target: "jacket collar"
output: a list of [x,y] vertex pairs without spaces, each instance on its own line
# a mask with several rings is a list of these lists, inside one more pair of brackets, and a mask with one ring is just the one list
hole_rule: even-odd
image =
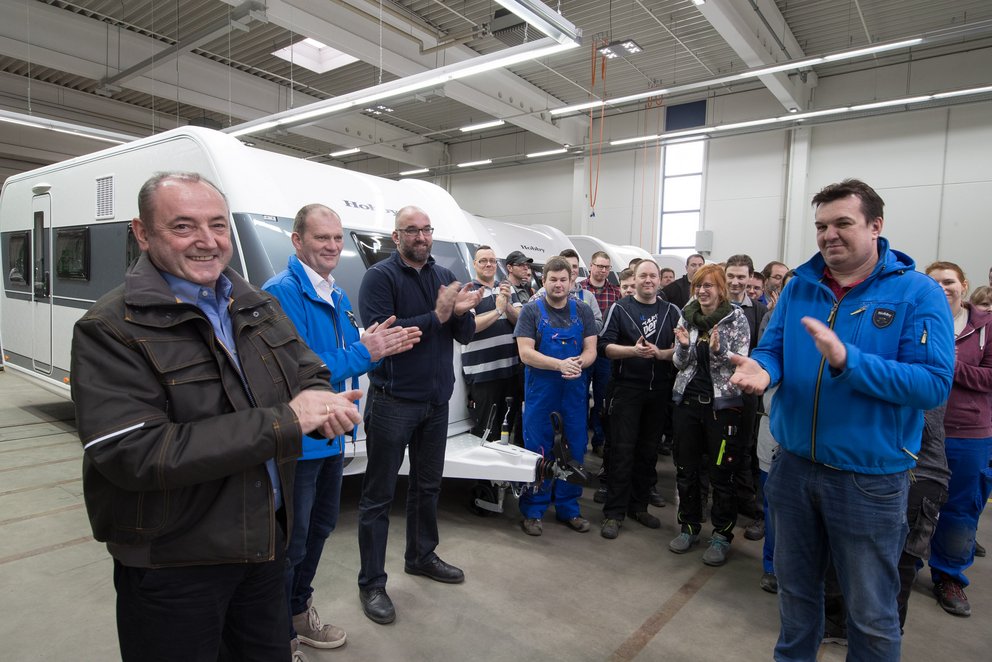
[[[296,255],[290,255],[288,263],[288,270],[299,283],[306,296],[313,301],[326,305],[328,303],[317,293],[309,274],[303,264]],[[332,299],[336,304],[343,291],[336,282],[332,284],[331,291]]]
[[[862,283],[878,278],[915,270],[915,262],[911,257],[900,251],[891,248],[887,239],[880,236],[877,241],[879,259],[872,272]],[[808,281],[819,282],[827,265],[819,252],[808,261],[796,269],[796,275]]]
[[[164,278],[148,257],[147,253],[143,253],[125,275],[124,290],[124,302],[130,310],[129,316],[135,321],[140,322],[144,319],[150,323],[161,324],[161,318],[153,309],[161,307],[187,307],[190,313],[199,315],[194,306],[178,301]],[[268,299],[253,287],[232,269],[228,267],[222,273],[231,281],[232,313],[264,304]]]

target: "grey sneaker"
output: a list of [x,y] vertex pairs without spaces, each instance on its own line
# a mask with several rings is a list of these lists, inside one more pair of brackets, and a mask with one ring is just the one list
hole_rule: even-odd
[[765,534],[765,522],[763,518],[759,518],[754,520],[747,525],[744,532],[744,537],[748,540],[756,541],[764,538]]
[[301,644],[298,637],[291,640],[290,644],[291,652],[291,662],[307,662],[307,658],[300,649]]
[[532,536],[541,536],[543,532],[543,525],[541,519],[533,518],[527,518],[522,521],[521,526],[525,534]]
[[702,559],[703,563],[710,566],[722,566],[726,561],[726,556],[731,542],[723,535],[718,533],[714,533],[709,542],[709,547],[704,553]]
[[683,532],[669,543],[669,547],[670,551],[680,554],[685,553],[698,543],[698,535]]
[[621,524],[620,520],[610,518],[605,519],[601,527],[601,537],[608,539],[614,539],[618,537]]
[[297,633],[300,643],[313,647],[329,649],[338,648],[346,643],[346,632],[339,627],[329,624],[322,624],[315,608],[310,603],[306,612],[292,616],[293,627]]

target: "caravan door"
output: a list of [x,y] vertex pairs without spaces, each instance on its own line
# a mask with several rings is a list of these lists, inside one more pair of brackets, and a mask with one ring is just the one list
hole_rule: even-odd
[[52,372],[52,305],[51,286],[52,242],[51,203],[50,194],[35,195],[32,200],[33,224],[32,243],[33,276],[32,307],[32,363],[35,371],[49,376]]

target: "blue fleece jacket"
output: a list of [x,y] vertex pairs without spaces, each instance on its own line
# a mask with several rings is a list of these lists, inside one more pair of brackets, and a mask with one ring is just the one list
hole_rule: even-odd
[[[870,276],[837,299],[823,280],[825,263],[819,253],[800,267],[781,295],[765,332],[752,356],[769,373],[772,385],[780,384],[771,414],[771,433],[788,452],[840,469],[865,474],[890,474],[913,467],[920,447],[924,410],[938,406],[948,398],[954,370],[954,337],[952,320],[944,293],[933,279],[915,271],[913,259],[889,247],[886,239],[878,238],[879,261]],[[835,372],[825,361],[800,321],[808,315],[829,325],[847,346],[846,369]]]
[[[360,335],[348,297],[340,287],[334,285],[331,297],[334,302],[333,307],[318,295],[298,258],[294,255],[289,258],[287,269],[274,276],[263,285],[263,289],[275,296],[305,342],[324,361],[331,373],[331,386],[337,392],[358,387],[358,377],[378,364],[372,362],[368,350],[359,341]],[[338,455],[343,451],[344,436],[329,440],[307,436],[303,438],[303,461]]]
[[453,340],[465,345],[472,340],[475,330],[474,315],[452,316],[442,324],[434,311],[440,287],[456,281],[455,275],[430,257],[421,269],[414,269],[405,263],[397,250],[388,258],[377,263],[366,272],[360,290],[359,306],[365,325],[383,321],[392,315],[397,316],[396,325],[406,327],[417,326],[423,333],[419,342],[409,351],[384,358],[369,376],[372,385],[397,398],[440,405],[448,403],[452,395],[455,380],[453,368]]

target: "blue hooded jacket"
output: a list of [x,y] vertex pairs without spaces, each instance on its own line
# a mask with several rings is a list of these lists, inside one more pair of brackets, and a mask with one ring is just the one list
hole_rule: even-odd
[[[334,285],[331,297],[335,305],[331,306],[317,294],[301,262],[294,254],[289,260],[287,269],[274,276],[265,283],[262,289],[275,296],[305,342],[324,362],[331,372],[331,385],[335,392],[358,388],[358,378],[377,364],[372,362],[368,350],[359,341],[360,335],[348,297],[340,287]],[[302,461],[338,455],[344,451],[344,435],[330,440],[304,435]]]
[[[879,260],[871,275],[837,300],[823,280],[825,263],[820,253],[801,266],[783,291],[753,358],[770,374],[772,386],[780,383],[770,415],[771,433],[786,451],[846,471],[868,474],[889,474],[912,468],[920,447],[924,412],[945,402],[951,387],[955,360],[953,324],[945,295],[935,280],[914,270],[915,263],[909,256],[889,248],[888,241],[878,238]],[[829,325],[845,344],[847,351],[846,367],[841,372],[830,368],[800,321],[808,315]]]

